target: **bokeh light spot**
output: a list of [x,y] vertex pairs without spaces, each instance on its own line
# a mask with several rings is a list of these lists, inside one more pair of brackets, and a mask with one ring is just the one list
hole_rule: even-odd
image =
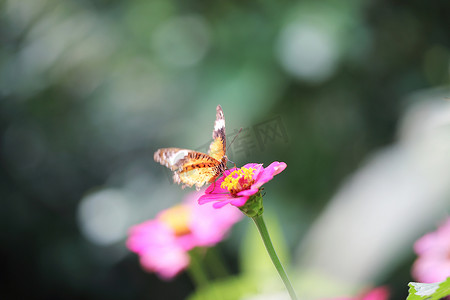
[[86,238],[94,244],[106,246],[120,241],[125,235],[127,231],[129,223],[130,208],[127,204],[128,200],[126,196],[120,190],[106,189],[88,195],[82,199],[78,209],[78,220],[81,231]]
[[282,30],[278,46],[278,59],[285,70],[301,80],[312,82],[322,82],[332,75],[336,67],[338,56],[338,46],[334,41],[330,33],[318,26],[306,23],[294,23],[287,26]]

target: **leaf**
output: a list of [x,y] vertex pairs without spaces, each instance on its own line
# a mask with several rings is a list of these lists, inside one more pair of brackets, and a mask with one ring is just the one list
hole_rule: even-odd
[[409,293],[407,300],[437,300],[445,297],[450,295],[450,276],[445,281],[436,283],[419,283],[411,282],[408,284],[410,288]]

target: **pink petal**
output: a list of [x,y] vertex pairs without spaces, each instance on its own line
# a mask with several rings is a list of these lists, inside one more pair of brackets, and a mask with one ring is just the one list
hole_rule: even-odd
[[185,251],[188,251],[198,246],[198,243],[195,236],[191,233],[182,235],[177,237],[176,239],[176,243],[179,248]]
[[357,299],[366,300],[387,300],[389,296],[389,292],[387,288],[385,287],[379,287],[370,291],[361,297],[362,296],[358,296],[353,298],[346,297],[342,298],[334,298],[331,300],[359,300]]
[[380,287],[376,288],[367,293],[363,298],[363,300],[384,300],[388,299],[389,295],[389,290],[385,287]]
[[214,208],[211,204],[199,205],[196,204],[194,208],[190,228],[193,236],[198,246],[212,246],[221,241],[232,226],[243,217],[243,214],[235,207],[229,205],[221,208],[220,210]]
[[208,199],[207,200],[208,196],[205,195],[199,198],[199,204],[202,204],[215,201],[214,202],[213,207],[216,209],[222,208],[224,206],[229,203],[235,206],[239,206],[239,207],[245,204],[249,197],[248,196],[238,197],[234,197],[229,194],[226,195],[222,195],[222,197],[216,197],[215,200],[213,196],[209,197],[212,198],[213,199]]
[[273,162],[273,163],[266,168],[267,169],[271,169],[272,167],[274,172],[273,175],[276,175],[282,172],[287,166],[287,164],[283,162]]
[[412,268],[412,276],[418,281],[428,283],[443,281],[450,276],[450,259],[449,255],[450,251],[450,218],[448,218],[436,231],[428,233],[415,242],[414,246],[414,250],[419,255]]
[[188,266],[189,262],[189,257],[186,252],[176,248],[161,248],[159,252],[154,252],[142,255],[140,259],[141,264],[144,269],[151,272],[156,272],[161,278],[165,280],[169,280],[176,276],[180,272]]
[[218,201],[213,204],[213,207],[216,209],[222,208],[224,206],[228,204],[239,207],[245,204],[249,197],[246,196],[242,197],[233,197],[231,196],[226,199],[227,200]]
[[223,201],[215,202],[213,205],[214,208],[217,209],[221,208],[232,201],[233,198],[230,198],[230,199]]
[[450,259],[447,257],[436,257],[432,255],[419,257],[414,263],[412,269],[412,274],[414,278],[418,281],[426,283],[431,283],[443,281],[450,276]]
[[179,244],[172,230],[158,220],[150,220],[134,226],[130,230],[129,236],[126,243],[127,247],[132,251],[137,253],[140,257],[141,265],[148,271],[155,272],[164,279],[170,279],[187,266],[189,258]]
[[198,204],[203,205],[203,204],[215,201],[219,201],[219,202],[228,200],[229,199],[233,199],[233,198],[229,193],[223,194],[217,194],[213,193],[211,194],[205,194],[201,196],[198,200]]
[[434,232],[433,232],[425,235],[418,240],[414,243],[414,250],[416,253],[416,254],[420,255],[428,251],[429,249],[433,249],[435,245],[435,236]]
[[273,162],[266,168],[262,171],[256,181],[252,186],[252,188],[258,188],[260,187],[267,182],[273,179],[274,176],[280,173],[287,167],[286,163],[282,162]]
[[246,196],[243,197],[241,197],[235,198],[229,203],[235,206],[240,207],[244,205],[247,201],[250,198]]
[[243,217],[242,213],[234,207],[229,206],[219,210],[214,209],[212,205],[206,205],[200,206],[196,202],[203,202],[218,201],[215,206],[220,207],[225,205],[236,199],[227,194],[205,194],[202,199],[198,199],[201,194],[199,191],[188,195],[185,199],[182,205],[188,209],[190,214],[189,221],[186,225],[189,229],[188,233],[176,236],[172,228],[158,218],[141,223],[130,228],[129,232],[129,236],[126,243],[128,248],[139,255],[142,267],[148,271],[154,272],[164,279],[171,279],[189,265],[189,257],[186,252],[197,246],[212,246],[221,241],[232,226]]
[[207,194],[222,194],[227,193],[227,194],[229,193],[228,189],[224,188],[221,187],[221,183],[216,183],[216,187],[212,189],[209,193],[207,192],[204,193]]
[[163,246],[174,243],[175,237],[172,231],[164,224],[157,220],[150,220],[134,226],[129,230],[129,234],[128,238],[126,242],[127,247],[132,251],[141,254],[147,252],[151,249]]
[[257,193],[260,190],[257,188],[253,188],[253,185],[250,189],[241,191],[238,194],[237,192],[237,196],[251,196]]
[[257,170],[257,171],[261,169],[263,165],[262,164],[254,163],[249,163],[245,165],[241,168],[253,168]]

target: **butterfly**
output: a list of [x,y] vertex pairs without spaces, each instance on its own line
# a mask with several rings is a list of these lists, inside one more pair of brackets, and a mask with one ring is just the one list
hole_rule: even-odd
[[173,178],[175,183],[182,184],[182,188],[195,186],[198,191],[207,182],[212,182],[225,171],[228,159],[226,154],[225,120],[221,106],[219,104],[216,109],[216,118],[212,135],[213,140],[209,148],[208,154],[203,153],[192,150],[176,148],[164,148],[157,150],[154,154],[154,160],[162,165],[167,167],[174,172]]

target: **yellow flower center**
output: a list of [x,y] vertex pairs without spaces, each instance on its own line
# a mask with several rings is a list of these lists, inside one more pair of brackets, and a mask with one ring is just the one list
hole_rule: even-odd
[[229,174],[224,180],[221,185],[221,188],[226,189],[232,194],[234,195],[243,190],[247,189],[254,183],[253,174],[256,169],[252,168],[242,168],[237,170],[236,170]]
[[190,233],[189,223],[191,215],[189,209],[184,205],[177,205],[162,212],[158,217],[158,219],[170,227],[174,232],[176,236],[184,235]]

